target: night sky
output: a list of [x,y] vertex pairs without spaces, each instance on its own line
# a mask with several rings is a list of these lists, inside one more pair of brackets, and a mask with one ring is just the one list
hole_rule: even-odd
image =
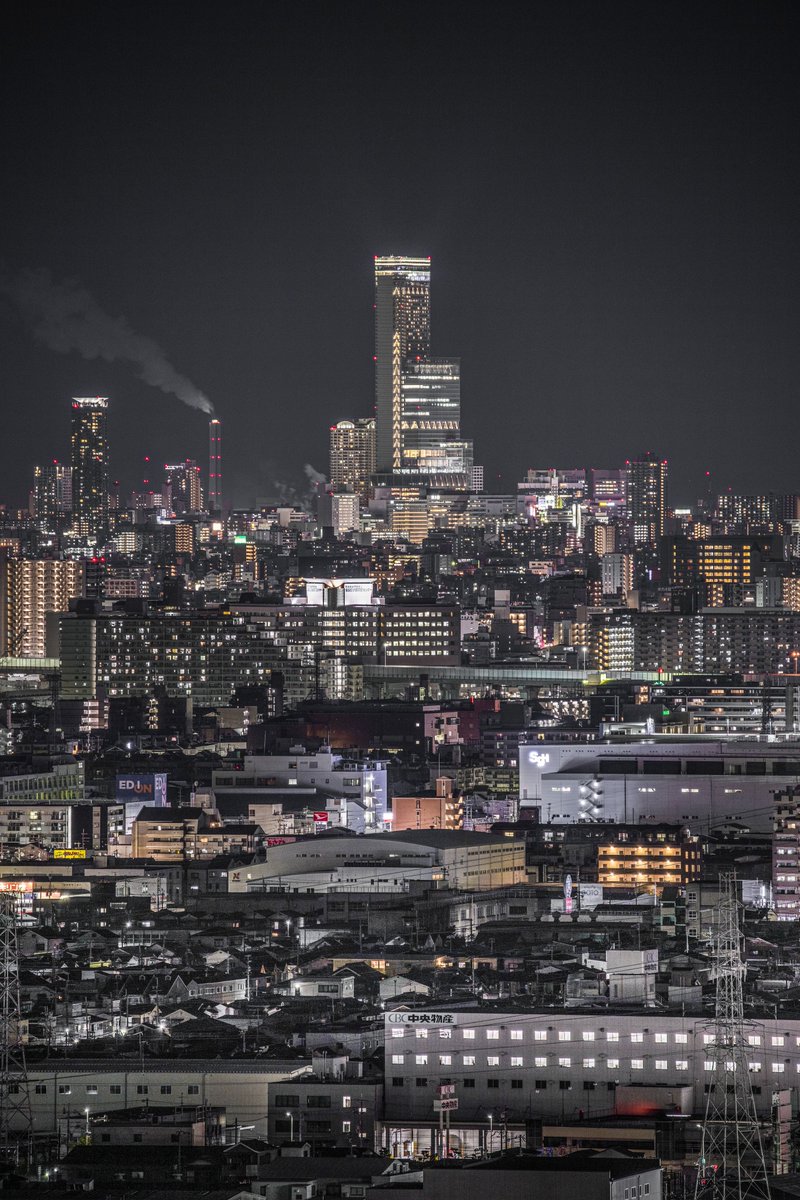
[[[329,423],[373,412],[371,264],[375,253],[431,254],[433,352],[463,357],[463,424],[487,470],[487,490],[510,489],[528,466],[615,465],[645,448],[670,458],[673,501],[691,502],[710,468],[715,489],[800,491],[800,300],[798,50],[796,5],[767,4],[542,3],[507,5],[312,3],[78,3],[19,4],[3,32],[2,258],[5,272],[46,266],[56,280],[77,279],[105,310],[160,343],[174,366],[212,399],[225,424],[226,497],[241,506],[273,492],[276,478],[297,485],[307,461],[326,471]],[[207,457],[205,417],[138,380],[130,368],[52,352],[35,341],[12,304],[0,298],[0,347],[4,424],[1,501],[24,503],[35,462],[67,455],[70,396],[107,393],[112,399],[112,471],[129,488],[140,475],[140,458]]]

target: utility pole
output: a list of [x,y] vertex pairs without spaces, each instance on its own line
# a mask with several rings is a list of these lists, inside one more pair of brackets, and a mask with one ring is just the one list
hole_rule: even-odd
[[770,1200],[770,1188],[748,1063],[750,1053],[743,1013],[743,977],[745,968],[741,957],[739,915],[735,873],[722,873],[720,877],[720,897],[715,941],[716,987],[715,1020],[710,1025],[713,1041],[698,1051],[713,1061],[713,1069],[707,1076],[708,1090],[694,1200],[707,1197],[711,1200]]
[[32,1130],[32,1119],[28,1079],[20,1026],[21,1016],[17,936],[16,895],[12,892],[0,893],[0,1157],[18,1162],[20,1145],[29,1146]]

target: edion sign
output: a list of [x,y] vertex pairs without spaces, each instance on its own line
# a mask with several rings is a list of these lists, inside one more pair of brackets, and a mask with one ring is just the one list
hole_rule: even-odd
[[167,773],[156,773],[141,775],[118,775],[116,781],[116,795],[119,802],[140,800],[150,805],[164,806],[167,802]]

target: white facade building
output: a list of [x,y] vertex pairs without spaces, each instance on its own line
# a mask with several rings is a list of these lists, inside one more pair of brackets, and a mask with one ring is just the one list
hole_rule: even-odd
[[311,755],[301,747],[296,753],[287,755],[250,755],[246,757],[241,771],[231,772],[229,768],[214,771],[211,784],[215,792],[234,791],[239,795],[281,785],[292,787],[316,787],[345,797],[347,807],[346,826],[354,832],[376,833],[385,830],[384,816],[387,806],[387,765],[385,760],[353,759],[325,748]]
[[[665,1110],[682,1116],[703,1111],[706,1085],[712,1070],[712,1054],[705,1049],[713,1039],[713,1025],[704,1017],[690,1017],[648,1009],[630,1013],[545,1009],[538,1013],[424,1010],[388,1012],[385,1017],[386,1123],[430,1122],[438,1086],[452,1082],[458,1102],[458,1121],[485,1121],[485,1112],[504,1110],[508,1123],[522,1123],[529,1116],[569,1119],[613,1113],[617,1088],[659,1089]],[[800,1019],[764,1018],[749,1031],[751,1077],[758,1112],[769,1114],[773,1092],[800,1086]]]
[[588,821],[619,823],[656,822],[683,824],[696,831],[706,831],[728,825],[738,825],[762,832],[771,831],[775,790],[800,783],[800,742],[697,740],[680,741],[651,740],[634,743],[534,744],[519,747],[521,804],[540,806],[542,821],[558,823]]

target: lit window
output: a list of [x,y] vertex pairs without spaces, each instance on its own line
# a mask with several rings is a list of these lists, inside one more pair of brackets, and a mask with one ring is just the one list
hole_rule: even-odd
[[620,1060],[616,1058],[607,1058],[607,1067],[612,1070],[618,1069],[620,1064]]
[[567,1030],[560,1030],[558,1034],[558,1040],[562,1042],[567,1042],[571,1040],[571,1031]]
[[510,1065],[513,1069],[513,1067],[524,1067],[523,1058],[520,1056],[511,1056],[510,1061]]
[[427,1054],[417,1054],[415,1060],[417,1065],[427,1065],[428,1061],[428,1057]]
[[606,1034],[606,1040],[609,1042],[619,1042],[619,1032],[615,1031],[608,1031]]
[[547,1041],[547,1034],[546,1030],[534,1030],[534,1041]]
[[534,1065],[538,1068],[543,1068],[547,1066],[547,1056],[537,1056],[534,1060]]
[[400,1054],[393,1054],[392,1057],[392,1063],[395,1065],[404,1064],[404,1055]]
[[593,1069],[595,1066],[595,1058],[591,1057],[592,1058],[583,1058],[583,1065],[584,1069]]
[[474,1066],[476,1062],[476,1055],[463,1055],[462,1061],[464,1066]]
[[571,1068],[571,1058],[567,1057],[559,1057],[558,1062],[558,1066],[562,1068]]
[[644,1067],[644,1059],[635,1058],[630,1060],[630,1065],[632,1070],[642,1070]]
[[631,1032],[631,1043],[642,1043],[644,1040],[644,1036],[642,1032]]
[[666,1059],[656,1059],[654,1065],[656,1070],[668,1070],[668,1063]]

